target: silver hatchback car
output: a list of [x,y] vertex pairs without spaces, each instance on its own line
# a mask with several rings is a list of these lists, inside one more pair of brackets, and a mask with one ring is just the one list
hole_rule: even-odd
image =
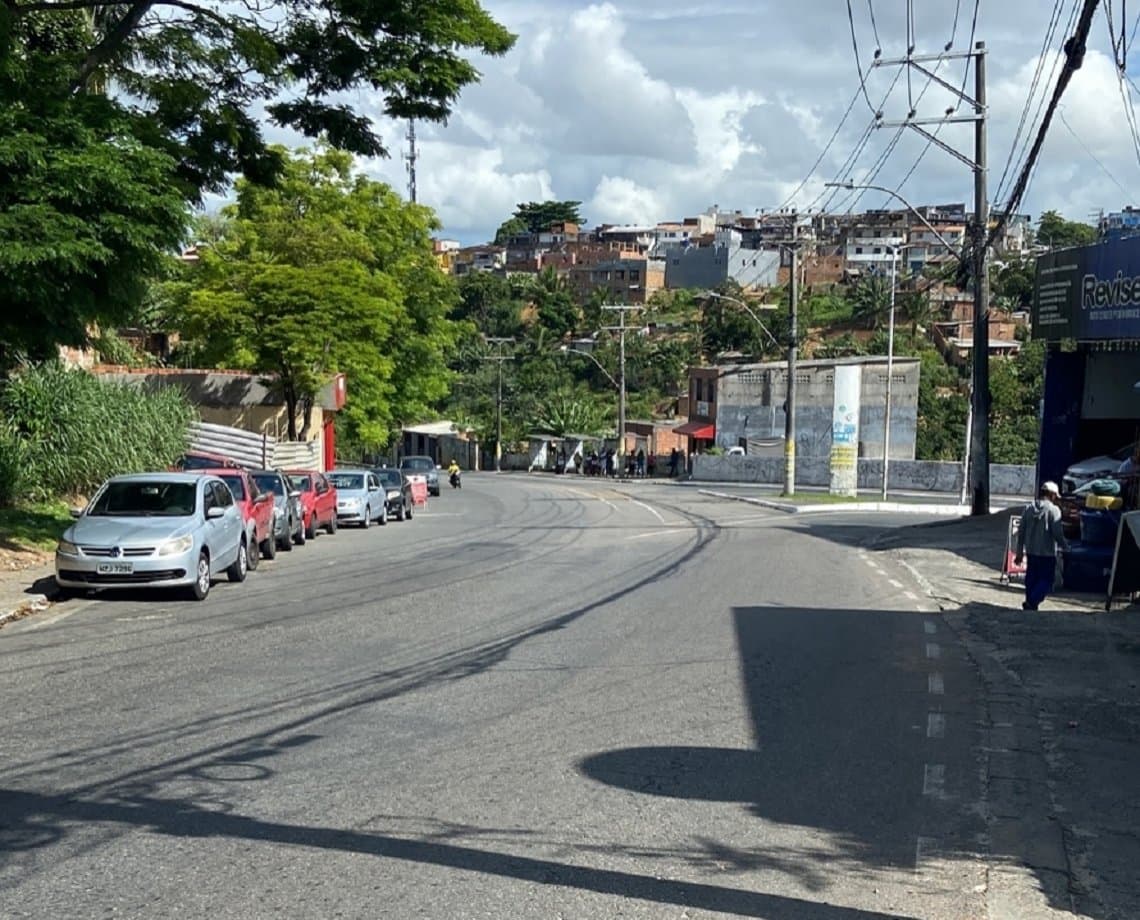
[[249,551],[241,513],[224,481],[214,476],[189,473],[149,473],[114,477],[106,482],[60,540],[55,555],[56,582],[66,592],[96,588],[181,587],[197,600],[205,600],[214,578],[225,572],[231,581],[245,581]]

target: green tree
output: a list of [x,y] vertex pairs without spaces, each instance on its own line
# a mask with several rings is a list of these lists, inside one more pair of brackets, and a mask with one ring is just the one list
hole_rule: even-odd
[[518,204],[514,214],[498,228],[494,241],[501,246],[510,236],[525,232],[536,233],[546,230],[552,225],[558,223],[568,223],[581,224],[585,222],[580,212],[581,201],[546,201],[522,203]]
[[853,318],[871,330],[879,329],[886,317],[889,308],[890,294],[889,280],[878,275],[871,275],[859,280],[849,292]]
[[453,314],[454,318],[471,322],[480,334],[492,336],[517,336],[521,334],[521,316],[523,303],[509,279],[491,272],[471,272],[461,278],[458,284],[459,301]]
[[574,331],[580,322],[581,316],[573,296],[566,277],[557,273],[554,268],[548,267],[541,272],[535,280],[532,294],[540,324],[556,338],[560,338]]
[[1032,304],[1036,277],[1035,264],[1029,259],[1006,262],[992,275],[992,295],[1014,309],[1029,309]]
[[[394,423],[425,417],[448,390],[446,360],[459,330],[446,316],[457,300],[451,280],[439,272],[431,252],[430,233],[435,223],[426,209],[403,202],[389,187],[355,174],[351,157],[340,151],[323,150],[288,159],[282,181],[272,190],[241,180],[236,203],[222,211],[227,223],[217,244],[201,249],[201,264],[191,271],[191,286],[183,312],[184,331],[199,341],[205,360],[268,374],[289,407],[290,439],[304,433],[316,395],[334,372],[348,375],[348,402],[337,420],[346,443],[357,453],[386,445]],[[294,426],[298,408],[304,420],[300,431]]]
[[1039,407],[1043,392],[1044,346],[1043,342],[1024,342],[1018,355],[1008,358],[994,358],[990,360],[991,425],[991,458],[995,463],[1029,464],[1035,462],[1039,443]]
[[81,344],[90,324],[117,325],[137,309],[163,255],[182,243],[189,205],[199,203],[203,192],[224,190],[235,173],[260,183],[275,179],[284,167],[283,153],[266,145],[262,132],[263,112],[273,123],[369,156],[386,152],[369,114],[379,94],[384,115],[401,118],[444,120],[462,89],[480,76],[463,53],[503,54],[515,39],[473,0],[321,0],[269,0],[265,3],[230,4],[220,0],[131,0],[109,5],[101,0],[6,0],[0,7],[0,303],[6,304],[0,323],[0,359],[10,364],[16,352],[48,354],[56,343]]
[[68,93],[56,63],[79,52],[91,31],[79,14],[29,16],[11,21],[8,9],[0,5],[0,304],[0,369],[11,366],[21,357],[49,357],[58,344],[83,345],[90,325],[113,326],[127,321],[145,297],[148,277],[160,268],[164,251],[179,246],[189,219],[188,196],[179,181],[179,163],[171,152],[153,146],[145,120],[99,93]]
[[1041,215],[1036,232],[1036,238],[1038,242],[1052,249],[1073,247],[1087,245],[1096,241],[1097,235],[1096,228],[1086,223],[1066,220],[1056,211],[1048,210]]

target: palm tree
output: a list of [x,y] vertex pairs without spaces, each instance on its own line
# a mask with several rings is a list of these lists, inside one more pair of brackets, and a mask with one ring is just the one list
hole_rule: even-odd
[[881,276],[873,275],[862,279],[857,283],[849,295],[852,303],[854,319],[865,323],[868,329],[875,330],[881,326],[889,305],[890,293],[889,282]]

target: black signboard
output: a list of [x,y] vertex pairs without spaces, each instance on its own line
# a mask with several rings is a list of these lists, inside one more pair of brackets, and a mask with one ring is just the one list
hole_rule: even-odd
[[1056,251],[1038,257],[1032,319],[1034,338],[1052,341],[1068,338],[1086,341],[1140,339],[1140,236],[1083,247]]

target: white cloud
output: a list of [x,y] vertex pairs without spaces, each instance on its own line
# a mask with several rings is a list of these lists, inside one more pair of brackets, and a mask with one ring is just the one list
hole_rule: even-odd
[[[479,61],[485,81],[466,90],[448,126],[421,126],[420,201],[437,208],[450,234],[471,241],[488,238],[518,202],[547,197],[580,199],[590,221],[643,222],[692,216],[713,203],[746,210],[777,207],[804,180],[859,86],[844,6],[840,0],[795,4],[711,3],[659,0],[649,8],[629,0],[584,6],[575,0],[551,0],[541,5],[519,0],[483,0],[489,11],[520,35],[518,45],[506,58]],[[975,37],[989,47],[990,187],[996,191],[1039,55],[1047,19],[1031,0],[1013,0],[982,6]],[[1125,115],[1102,27],[1065,97],[1064,118],[1125,189],[1140,188],[1140,167]],[[1056,118],[1022,210],[1058,209],[1074,218],[1132,203]],[[973,177],[964,164],[907,130],[875,176],[880,184],[896,187],[918,161],[902,191],[913,201],[971,201]],[[860,157],[843,168],[871,121],[871,111],[860,97],[818,170],[795,199],[803,207],[819,196],[824,181],[840,176],[867,177],[896,132],[891,127],[873,131]],[[954,98],[935,83],[917,103],[927,80],[916,73],[900,78],[882,108],[887,121],[903,118],[912,105],[928,117],[941,114]],[[878,107],[897,71],[887,67],[868,69],[874,47],[865,5],[856,5],[860,54],[872,102]],[[924,6],[917,22],[919,48],[935,52],[951,37],[953,4]],[[906,37],[901,4],[875,3],[884,59],[904,53]],[[969,125],[942,128],[938,137],[972,155]],[[404,185],[403,165],[397,158],[376,169],[401,189]],[[962,60],[942,64],[937,72],[956,85],[963,82]],[[969,20],[963,12],[953,37],[957,51],[967,47]],[[878,206],[882,196],[866,196],[860,206]]]

